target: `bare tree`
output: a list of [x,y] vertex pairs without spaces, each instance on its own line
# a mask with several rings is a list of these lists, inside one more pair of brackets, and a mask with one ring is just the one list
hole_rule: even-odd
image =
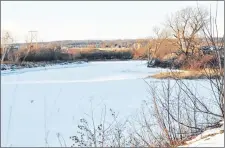
[[199,9],[192,7],[187,7],[187,8],[180,10],[168,17],[166,24],[171,30],[172,34],[176,39],[177,40],[176,43],[182,52],[184,52],[186,57],[191,50],[193,55],[193,52],[196,47],[196,39],[199,34],[199,32],[204,26],[207,22],[208,20],[208,12],[206,9],[200,8]]
[[154,58],[156,58],[156,54],[160,49],[161,45],[168,39],[168,34],[167,30],[163,29],[161,29],[158,27],[153,27],[154,37],[151,39],[150,40],[148,43],[148,65],[152,65]]
[[27,35],[26,37],[25,35],[25,42],[26,44],[25,53],[23,53],[24,55],[23,54],[23,59],[22,59],[21,63],[22,65],[25,61],[27,57],[33,48],[33,47],[34,46],[29,43],[30,42]]
[[[213,91],[215,99],[216,100],[219,107],[220,107],[221,113],[224,119],[224,100],[225,102],[224,93],[224,66],[225,62],[224,49],[224,35],[223,37],[219,37],[219,33],[218,29],[217,20],[218,2],[217,1],[215,17],[214,15],[213,17],[211,10],[211,5],[210,8],[210,12],[209,19],[208,23],[205,23],[202,29],[205,41],[206,41],[208,46],[210,46],[214,47],[214,54],[216,58],[216,60],[213,64],[212,62],[213,67],[214,68],[210,70],[213,72],[211,72],[204,68],[208,79],[210,81],[211,87],[211,88]],[[216,74],[219,76],[217,77],[212,77],[212,74]],[[199,12],[200,11],[201,11],[199,7],[197,7]]]
[[[210,20],[207,20],[208,14],[206,10],[196,8],[187,8],[177,12],[175,16],[171,17],[169,21],[169,26],[173,31],[173,33],[177,40],[177,43],[182,51],[187,55],[191,52],[194,53],[194,50],[197,46],[196,40],[200,38],[197,36],[203,30],[205,40],[207,41],[209,46],[215,46],[216,61],[213,65],[213,67],[209,72],[205,67],[204,69],[207,76],[208,91],[212,93],[214,97],[210,96],[206,97],[201,96],[196,90],[192,83],[181,79],[171,70],[173,79],[161,84],[163,85],[159,89],[154,85],[147,83],[149,86],[151,94],[151,100],[153,105],[150,112],[155,112],[155,115],[151,117],[152,123],[157,123],[159,131],[156,132],[151,135],[151,139],[160,139],[160,137],[164,137],[158,142],[157,146],[175,146],[179,145],[189,138],[202,132],[207,128],[217,125],[219,121],[224,119],[224,78],[223,67],[224,63],[222,63],[223,59],[221,57],[221,49],[225,50],[222,44],[218,48],[219,40],[216,19],[212,17],[210,12]],[[144,141],[148,146],[150,141],[140,132],[136,132],[140,140]],[[150,128],[151,130],[156,127],[144,124],[143,128]],[[178,94],[174,94],[173,90],[176,90]],[[215,78],[215,73],[218,75]],[[163,134],[160,136],[160,132]]]
[[2,32],[1,39],[1,62],[3,62],[6,56],[9,52],[11,48],[12,44],[14,41],[14,40],[10,32],[8,31],[3,30]]

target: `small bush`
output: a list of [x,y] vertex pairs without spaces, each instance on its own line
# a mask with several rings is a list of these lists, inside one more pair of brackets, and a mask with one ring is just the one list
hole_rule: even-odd
[[205,55],[201,57],[197,56],[192,56],[190,59],[189,57],[185,63],[187,63],[183,66],[187,69],[191,69],[196,70],[206,68],[216,68],[214,67],[218,66],[218,61],[216,57],[214,56],[216,55]]

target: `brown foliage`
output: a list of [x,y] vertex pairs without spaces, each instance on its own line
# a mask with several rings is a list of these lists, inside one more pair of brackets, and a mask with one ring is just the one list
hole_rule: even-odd
[[[151,44],[151,48],[150,46],[152,52],[156,51],[155,52],[155,54],[152,54],[153,58],[156,58],[163,59],[163,57],[178,50],[178,46],[175,44],[175,40],[173,39],[166,39],[165,41],[161,42],[161,45],[157,48],[159,49],[155,49],[156,45],[156,44],[160,42],[160,39],[152,39],[154,40],[150,40]],[[147,58],[148,50],[149,47],[147,46],[143,47],[141,47],[135,50],[134,53],[134,57],[135,59],[143,57],[141,58]]]
[[196,54],[191,56],[187,56],[183,53],[178,56],[177,57],[174,61],[175,64],[177,65],[181,65],[181,69],[186,69],[199,70],[205,68],[215,68],[216,65],[218,65],[218,61],[215,55],[211,54],[213,55],[202,55]]
[[133,54],[134,58],[134,59],[145,58],[143,59],[147,58],[147,49],[143,47],[140,48],[136,50],[134,50],[134,56]]
[[178,50],[178,46],[175,44],[175,40],[171,39],[168,39],[163,42],[162,43],[159,48],[156,52],[156,58],[162,59],[162,58],[168,54],[172,53]]
[[217,62],[217,60],[215,56],[213,55],[205,55],[201,57],[197,56],[193,56],[192,58],[188,58],[188,60],[187,60],[185,65],[184,66],[185,69],[202,69],[206,67],[210,68],[214,67]]

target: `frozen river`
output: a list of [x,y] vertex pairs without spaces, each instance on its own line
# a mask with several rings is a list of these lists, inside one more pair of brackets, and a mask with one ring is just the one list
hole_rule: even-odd
[[[57,137],[57,133],[60,133],[64,138],[69,147],[71,142],[69,136],[74,135],[77,124],[80,118],[84,117],[84,113],[89,113],[91,108],[91,103],[93,108],[100,109],[104,105],[118,112],[122,117],[126,117],[135,112],[140,107],[142,100],[145,100],[149,94],[146,90],[148,88],[143,79],[150,75],[161,72],[166,70],[155,68],[147,68],[146,61],[119,61],[115,62],[95,62],[80,64],[73,64],[65,66],[54,66],[47,68],[36,68],[19,70],[11,72],[9,71],[3,71],[1,77],[1,140],[2,146],[45,146],[45,140],[46,134],[49,146],[60,146]],[[148,81],[161,81],[154,79],[148,79]],[[95,114],[99,114],[97,110]]]

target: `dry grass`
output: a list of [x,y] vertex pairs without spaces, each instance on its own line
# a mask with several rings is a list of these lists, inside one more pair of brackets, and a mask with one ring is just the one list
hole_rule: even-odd
[[166,79],[170,78],[181,79],[203,79],[209,77],[215,78],[222,75],[223,73],[216,69],[205,69],[203,70],[191,70],[187,71],[171,72],[165,72],[157,74],[156,74],[150,77],[152,77],[158,79]]

